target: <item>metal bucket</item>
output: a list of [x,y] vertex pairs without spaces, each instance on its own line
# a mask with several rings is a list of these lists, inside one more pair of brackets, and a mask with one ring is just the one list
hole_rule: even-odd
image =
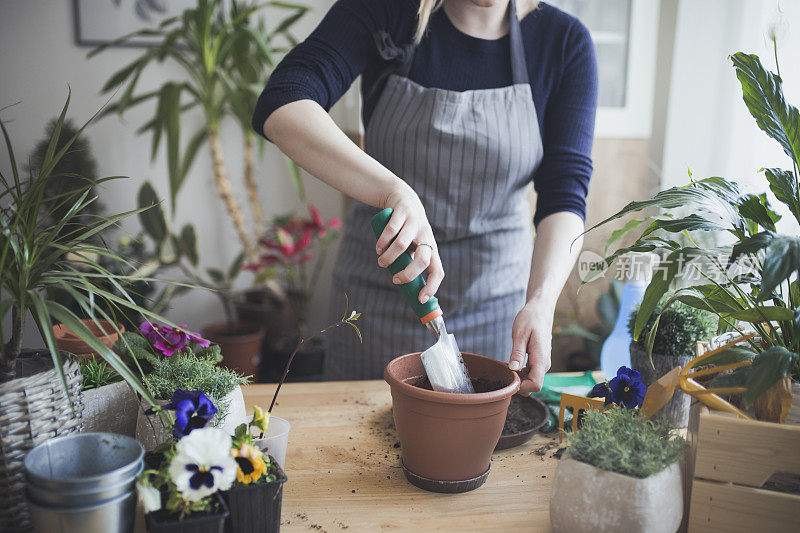
[[136,493],[131,491],[99,504],[80,507],[59,507],[41,506],[29,499],[34,533],[129,533],[133,531],[136,505]]
[[84,489],[67,491],[42,488],[32,482],[27,484],[27,496],[29,500],[43,506],[59,507],[64,506],[86,506],[98,504],[135,490],[135,478],[143,469],[143,463],[134,474],[135,476],[113,485],[103,485]]
[[142,468],[144,453],[142,445],[134,439],[123,435],[107,433],[78,433],[48,440],[33,448],[26,456],[24,462],[27,480],[30,484],[54,493],[62,493],[90,491],[103,487],[112,487],[133,479]]

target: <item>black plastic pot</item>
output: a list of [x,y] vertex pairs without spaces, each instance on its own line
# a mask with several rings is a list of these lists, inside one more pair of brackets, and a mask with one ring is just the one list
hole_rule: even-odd
[[280,531],[282,496],[283,485],[287,480],[286,475],[273,459],[273,463],[278,470],[276,480],[268,483],[258,483],[240,487],[234,487],[222,493],[222,496],[226,501],[230,510],[230,515],[225,525],[225,533],[271,533]]
[[213,496],[218,502],[218,512],[213,514],[196,514],[190,515],[182,520],[178,520],[177,516],[164,510],[148,513],[145,518],[148,533],[224,533],[226,521],[230,515],[226,502],[218,493]]

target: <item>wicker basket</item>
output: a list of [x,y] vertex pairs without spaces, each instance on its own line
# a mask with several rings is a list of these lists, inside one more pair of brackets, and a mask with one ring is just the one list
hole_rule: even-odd
[[53,437],[68,434],[82,429],[82,377],[79,364],[71,354],[62,351],[63,368],[74,410],[70,405],[59,378],[53,367],[52,360],[49,353],[29,353],[17,358],[17,379],[0,384],[0,531],[27,531],[31,528],[30,514],[25,498],[25,477],[23,461],[28,451],[38,444]]

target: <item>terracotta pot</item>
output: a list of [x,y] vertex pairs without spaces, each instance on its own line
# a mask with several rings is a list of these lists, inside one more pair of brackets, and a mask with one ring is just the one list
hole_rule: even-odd
[[550,501],[550,521],[553,532],[578,533],[598,533],[623,531],[627,533],[673,533],[680,527],[683,511],[683,490],[679,463],[674,463],[660,472],[645,478],[638,478],[599,469],[594,466],[572,459],[568,455],[559,462],[553,483]]
[[[61,350],[68,351],[76,355],[86,357],[99,355],[91,349],[89,345],[63,324],[53,325],[53,330],[57,346]],[[101,328],[94,320],[88,319],[81,320],[87,328],[106,346],[110,348],[115,344],[118,339],[118,334],[113,324],[105,320],[98,321],[104,330],[110,334],[104,335]],[[124,332],[126,328],[121,324],[117,324],[116,327],[120,332]]]
[[225,322],[206,326],[202,330],[202,337],[220,346],[223,356],[222,365],[230,369],[236,370],[246,376],[257,378],[262,343],[264,335],[264,330],[262,326],[256,323],[246,322],[236,322],[232,324]]
[[[412,385],[426,375],[420,357],[420,352],[397,357],[387,365],[383,375],[391,389],[394,419],[401,445],[403,465],[410,482],[425,489],[446,492],[470,490],[482,484],[490,468],[491,455],[501,435],[511,397],[518,391],[520,384],[518,375],[501,362],[482,356],[464,353],[463,358],[472,379],[483,379],[501,384],[502,388],[493,391],[471,394],[446,393],[423,389]],[[463,485],[445,483],[463,481]]]

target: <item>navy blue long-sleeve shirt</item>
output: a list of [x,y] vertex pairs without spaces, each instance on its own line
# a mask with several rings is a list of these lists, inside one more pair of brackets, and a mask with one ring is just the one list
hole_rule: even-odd
[[[591,154],[597,97],[597,68],[592,41],[586,28],[575,18],[541,1],[537,8],[523,18],[521,26],[530,82],[544,147],[543,159],[533,178],[537,201],[534,223],[555,212],[568,211],[585,218],[585,201],[592,170]],[[290,102],[306,99],[315,101],[327,110],[344,94],[358,75],[362,75],[363,121],[367,125],[382,90],[380,76],[391,64],[379,55],[373,36],[378,31],[386,31],[398,46],[411,42],[415,28],[418,0],[338,0],[312,34],[288,54],[275,69],[259,99],[252,120],[254,130],[263,135],[263,124],[273,111]],[[409,78],[422,86],[457,91],[504,87],[512,84],[509,37],[487,40],[468,36],[454,26],[443,9],[432,14],[428,32],[416,49]]]

